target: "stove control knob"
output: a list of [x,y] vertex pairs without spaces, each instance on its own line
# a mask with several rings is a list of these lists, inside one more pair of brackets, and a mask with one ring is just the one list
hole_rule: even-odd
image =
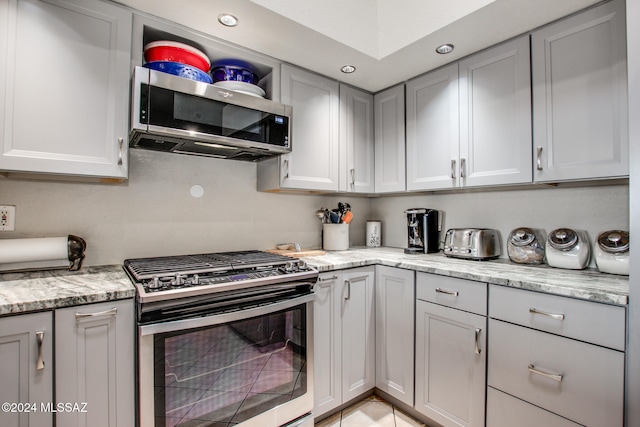
[[154,290],[154,289],[158,289],[162,287],[162,283],[160,281],[159,277],[155,276],[154,276],[152,281],[148,282],[148,288]]
[[200,283],[199,276],[198,274],[194,274],[192,279],[191,282],[192,285],[199,285]]
[[297,268],[302,271],[305,270],[307,270],[307,263],[303,260],[298,260],[297,264]]
[[176,274],[175,282],[175,286],[183,286],[184,284],[184,280],[182,275],[180,274]]
[[296,271],[297,267],[296,262],[290,261],[285,264],[284,270],[288,273]]

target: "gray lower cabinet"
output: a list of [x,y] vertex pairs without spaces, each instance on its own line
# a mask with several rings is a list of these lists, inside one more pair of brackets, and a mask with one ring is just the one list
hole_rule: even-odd
[[376,355],[375,359],[376,371],[376,387],[394,397],[409,406],[413,406],[414,400],[414,333],[415,275],[414,271],[378,265],[376,269],[375,289],[376,311]]
[[134,350],[134,304],[132,299],[81,306],[63,308],[55,311],[56,354],[56,402],[86,404],[86,412],[60,412],[56,414],[56,426],[129,427],[134,426]]
[[12,405],[0,411],[0,425],[4,427],[27,427],[31,426],[48,427],[53,425],[53,412],[42,406],[53,403],[53,341],[52,312],[38,313],[0,318],[0,376],[1,380],[0,393],[0,403]]
[[488,386],[487,393],[487,426],[496,427],[562,427],[580,427],[580,425],[564,418],[495,389]]
[[[573,426],[573,422],[590,427],[623,427],[624,400],[625,339],[626,309],[621,306],[615,306],[510,288],[491,285],[489,301],[489,356],[487,381],[490,393],[487,405],[487,427],[502,427],[510,424],[498,415],[506,411],[508,417],[526,407],[526,413],[537,413],[550,421],[541,425],[560,426]],[[504,396],[498,392],[506,393],[509,397]]]
[[375,330],[374,267],[363,267],[347,270],[322,273],[314,289],[316,297],[314,308],[314,416],[318,417],[374,388],[375,384]]
[[418,272],[416,279],[416,350],[415,373],[415,409],[430,419],[445,427],[461,426],[470,427],[481,427],[485,425],[486,359],[487,322],[486,317],[486,284],[477,282],[423,273]]

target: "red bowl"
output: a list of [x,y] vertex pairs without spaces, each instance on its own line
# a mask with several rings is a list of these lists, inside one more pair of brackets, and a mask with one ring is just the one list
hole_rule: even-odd
[[201,51],[189,45],[182,43],[170,41],[156,41],[147,44],[144,48],[144,57],[147,62],[158,61],[162,61],[177,62],[195,67],[208,74],[210,67],[210,62],[207,56]]

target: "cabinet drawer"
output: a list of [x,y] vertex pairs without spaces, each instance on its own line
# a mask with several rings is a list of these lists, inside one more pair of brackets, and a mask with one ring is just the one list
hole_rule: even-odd
[[[623,425],[624,363],[624,353],[550,334],[490,319],[488,336],[489,344],[488,385],[498,389],[562,416],[591,427],[618,427]],[[544,375],[542,373],[557,375],[555,379]]]
[[487,310],[487,286],[485,283],[425,273],[418,272],[416,279],[417,286],[416,291],[417,300],[418,299],[486,316]]
[[487,416],[486,427],[512,427],[516,426],[521,427],[580,427],[580,425],[509,395],[488,386],[487,395]]
[[489,315],[493,318],[564,336],[623,351],[625,347],[626,308],[619,306],[615,306],[547,294],[500,286],[491,285],[489,295]]

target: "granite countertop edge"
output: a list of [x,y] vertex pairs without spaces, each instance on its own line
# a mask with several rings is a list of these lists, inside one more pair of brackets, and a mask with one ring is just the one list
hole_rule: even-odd
[[0,274],[0,316],[14,314],[40,311],[117,300],[133,298],[135,294],[135,289],[121,265],[83,267],[80,271],[73,272],[66,270],[42,270]]
[[601,273],[594,269],[578,270],[559,269],[545,265],[529,265],[517,264],[505,259],[486,261],[478,261],[450,258],[440,254],[405,254],[401,248],[356,248],[345,251],[327,251],[325,255],[307,257],[303,258],[307,263],[322,272],[374,265],[381,265],[476,281],[563,296],[616,305],[624,305],[628,304],[629,286],[628,276]]
[[[540,292],[622,306],[628,303],[629,281],[627,276],[605,274],[592,269],[584,270],[557,269],[546,265],[534,266],[516,264],[504,259],[489,261],[473,261],[450,258],[440,254],[407,255],[400,248],[355,248],[344,251],[327,251],[325,255],[304,257],[305,261],[320,272],[324,272],[375,265],[394,267]],[[115,300],[135,298],[135,289],[121,265],[83,267],[82,271],[50,270],[0,274],[0,316],[61,308]]]

